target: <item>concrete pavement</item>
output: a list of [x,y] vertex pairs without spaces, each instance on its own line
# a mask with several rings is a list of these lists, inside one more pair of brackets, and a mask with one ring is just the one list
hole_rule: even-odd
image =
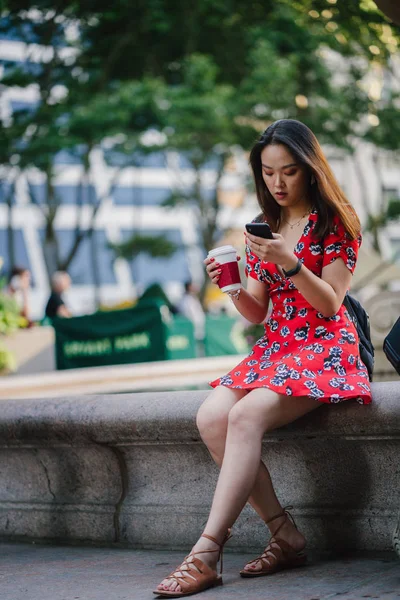
[[[184,555],[180,552],[136,550],[123,549],[0,543],[0,600],[144,600],[154,598],[152,591],[156,584],[178,564]],[[307,567],[253,580],[239,578],[238,571],[251,556],[226,552],[224,564],[224,586],[203,593],[200,597],[205,600],[330,600],[334,598],[342,600],[361,600],[365,598],[378,598],[384,600],[400,600],[400,561],[394,553],[382,553],[360,554],[344,557],[314,557]]]

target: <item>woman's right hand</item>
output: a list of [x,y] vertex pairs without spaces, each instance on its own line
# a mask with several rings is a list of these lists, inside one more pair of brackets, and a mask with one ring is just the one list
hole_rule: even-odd
[[220,263],[217,262],[214,257],[210,258],[208,257],[203,261],[206,266],[206,271],[212,283],[218,285],[218,281],[220,277],[221,272]]
[[[216,259],[212,257],[210,258],[208,257],[203,261],[206,266],[206,270],[209,277],[214,284],[218,285],[219,278],[222,271],[220,267],[221,267],[220,263]],[[236,257],[238,261],[242,258],[239,256]]]

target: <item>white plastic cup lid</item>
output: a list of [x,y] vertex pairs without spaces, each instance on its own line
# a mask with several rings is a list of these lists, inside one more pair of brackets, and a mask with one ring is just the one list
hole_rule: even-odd
[[210,250],[208,254],[209,257],[213,257],[224,254],[234,253],[236,257],[237,252],[236,250],[233,246],[229,245],[226,245]]

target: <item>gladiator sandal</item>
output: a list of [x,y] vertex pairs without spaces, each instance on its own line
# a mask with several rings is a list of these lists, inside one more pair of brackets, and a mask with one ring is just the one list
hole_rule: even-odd
[[[152,592],[162,598],[177,598],[192,595],[204,591],[209,588],[220,586],[223,584],[222,578],[223,562],[223,548],[226,542],[230,539],[231,534],[229,529],[221,544],[213,537],[203,533],[201,536],[210,540],[218,545],[218,549],[191,552],[177,568],[165,579],[175,581],[180,585],[181,591],[175,591],[157,589]],[[220,575],[200,560],[197,556],[199,553],[218,552],[218,563],[220,560]]]
[[267,576],[282,570],[303,566],[307,561],[307,557],[303,550],[298,552],[293,548],[284,540],[278,537],[279,532],[285,523],[286,519],[290,519],[294,526],[298,529],[292,515],[287,511],[293,507],[288,506],[279,514],[266,521],[267,525],[276,519],[285,516],[285,520],[281,523],[272,536],[262,555],[248,562],[246,565],[256,565],[257,562],[261,562],[261,569],[256,571],[246,569],[240,570],[240,575],[245,578]]

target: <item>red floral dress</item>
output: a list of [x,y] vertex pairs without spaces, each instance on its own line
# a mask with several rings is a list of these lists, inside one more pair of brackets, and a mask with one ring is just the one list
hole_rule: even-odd
[[[325,403],[337,403],[345,400],[354,399],[363,404],[371,403],[371,393],[367,369],[360,359],[357,330],[343,304],[337,314],[326,318],[306,301],[290,278],[283,277],[275,264],[262,261],[246,247],[246,274],[267,285],[272,305],[272,311],[266,323],[264,336],[258,340],[248,356],[229,373],[210,383],[212,387],[221,386],[250,390],[263,387],[273,390],[279,394],[295,396],[308,396]],[[323,267],[341,257],[350,272],[354,271],[361,239],[351,240],[338,217],[334,218],[332,231],[322,241],[315,237],[314,230],[317,219],[317,212],[313,211],[294,250],[295,254],[309,270],[320,277]]]

